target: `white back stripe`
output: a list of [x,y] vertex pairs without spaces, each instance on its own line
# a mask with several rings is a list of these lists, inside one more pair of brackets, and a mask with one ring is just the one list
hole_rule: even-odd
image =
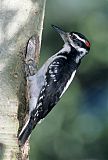
[[70,79],[68,81],[61,95],[60,94],[60,99],[62,96],[65,92],[71,83],[75,75],[76,71],[76,69],[72,74]]

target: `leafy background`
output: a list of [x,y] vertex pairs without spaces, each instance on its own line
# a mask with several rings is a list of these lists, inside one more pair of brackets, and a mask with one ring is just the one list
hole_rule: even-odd
[[41,66],[47,59],[47,58],[54,54],[59,50],[60,50],[63,44],[60,37],[55,32],[50,25],[53,24],[57,25],[61,27],[66,31],[77,31],[83,33],[90,40],[91,44],[91,49],[90,53],[84,58],[78,70],[73,82],[61,100],[45,119],[42,123],[38,125],[33,132],[31,138],[31,144],[30,159],[33,160],[108,160],[108,0],[52,0],[48,1],[47,0],[45,19],[44,25],[42,47],[41,54]]

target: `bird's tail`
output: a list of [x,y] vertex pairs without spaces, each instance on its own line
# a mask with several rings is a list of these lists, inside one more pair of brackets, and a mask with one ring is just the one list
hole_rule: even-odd
[[34,121],[31,119],[29,119],[24,126],[21,131],[18,137],[19,143],[22,147],[23,146],[30,135],[36,124],[36,122],[34,126]]

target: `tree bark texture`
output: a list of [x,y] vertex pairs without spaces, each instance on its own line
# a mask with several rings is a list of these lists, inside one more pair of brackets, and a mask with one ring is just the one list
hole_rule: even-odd
[[[43,25],[45,6],[45,1],[47,0],[14,0],[8,1],[10,0],[0,1],[1,5],[0,6],[1,7],[0,12],[0,159],[7,160],[24,160],[24,156],[19,147],[17,137],[18,132],[19,124],[21,125],[23,117],[24,117],[25,111],[27,109],[25,93],[26,88],[26,84],[24,70],[23,57],[23,53],[25,49],[28,39],[33,35],[38,35],[39,37],[39,49],[40,51],[41,42],[41,38]],[[25,160],[28,156],[28,149],[27,151]]]

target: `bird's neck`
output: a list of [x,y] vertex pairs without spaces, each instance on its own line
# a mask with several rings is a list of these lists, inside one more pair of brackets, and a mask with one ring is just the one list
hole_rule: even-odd
[[80,63],[82,57],[80,56],[80,52],[79,52],[73,47],[67,43],[66,44],[65,43],[63,47],[58,53],[58,55],[62,55],[65,56],[69,61],[73,60],[71,61],[76,61],[74,62],[78,64],[79,63]]
[[70,53],[71,51],[71,46],[67,43],[65,43],[63,47],[58,53],[64,53],[65,52]]

